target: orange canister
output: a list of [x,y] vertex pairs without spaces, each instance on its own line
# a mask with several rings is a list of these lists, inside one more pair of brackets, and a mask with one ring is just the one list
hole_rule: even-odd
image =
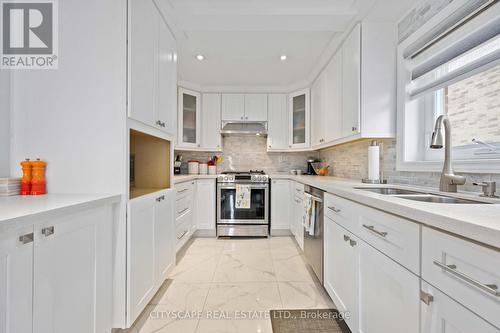
[[32,163],[30,159],[26,159],[26,160],[20,163],[22,170],[23,174],[21,180],[21,184],[20,195],[30,195],[31,193],[32,170]]
[[46,194],[46,181],[45,177],[46,163],[38,158],[36,161],[32,161],[32,170],[31,191],[31,195],[41,195]]

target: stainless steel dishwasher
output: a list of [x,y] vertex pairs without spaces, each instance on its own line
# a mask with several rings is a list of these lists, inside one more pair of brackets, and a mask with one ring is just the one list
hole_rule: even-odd
[[304,253],[306,260],[313,270],[322,285],[323,283],[323,250],[324,228],[324,192],[316,188],[305,185],[305,193],[310,195],[312,199],[316,202],[314,230],[312,234],[304,227]]

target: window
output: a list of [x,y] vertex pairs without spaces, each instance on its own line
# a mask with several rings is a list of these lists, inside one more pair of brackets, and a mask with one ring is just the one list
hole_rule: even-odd
[[433,19],[439,27],[438,31],[431,21],[400,45],[398,51],[399,56],[398,73],[399,81],[398,104],[398,166],[400,170],[429,171],[439,170],[444,154],[443,150],[434,150],[429,148],[435,121],[440,115],[446,114],[450,119],[452,130],[453,160],[459,171],[472,172],[498,170],[500,166],[500,4],[492,1],[467,1],[464,6],[445,11]]

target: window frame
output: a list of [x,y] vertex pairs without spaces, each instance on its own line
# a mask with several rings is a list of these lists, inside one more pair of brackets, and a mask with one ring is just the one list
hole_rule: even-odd
[[[405,129],[408,120],[407,118],[409,95],[406,87],[411,80],[411,74],[406,65],[404,54],[405,49],[428,32],[440,22],[447,17],[461,6],[465,4],[466,0],[458,0],[449,5],[420,27],[419,29],[398,45],[397,54],[397,116],[396,167],[397,171],[436,172],[441,171],[443,167],[444,149],[435,152],[441,154],[443,158],[436,160],[425,160],[422,156],[425,156],[426,152],[421,152],[423,155],[418,159],[408,157],[408,155],[416,155],[419,149],[426,149],[418,146],[422,144],[422,140],[427,143],[428,138],[415,138],[415,133],[408,133]],[[498,173],[500,170],[500,157],[485,159],[453,159],[453,166],[456,172],[475,173]],[[469,72],[473,75],[482,72],[484,69]]]

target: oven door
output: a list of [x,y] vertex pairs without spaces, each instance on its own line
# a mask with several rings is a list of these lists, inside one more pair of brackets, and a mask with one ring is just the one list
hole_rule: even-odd
[[250,208],[246,209],[238,209],[235,207],[236,197],[236,184],[218,184],[217,197],[218,208],[217,213],[217,222],[220,224],[268,224],[268,184],[249,184],[251,200]]

